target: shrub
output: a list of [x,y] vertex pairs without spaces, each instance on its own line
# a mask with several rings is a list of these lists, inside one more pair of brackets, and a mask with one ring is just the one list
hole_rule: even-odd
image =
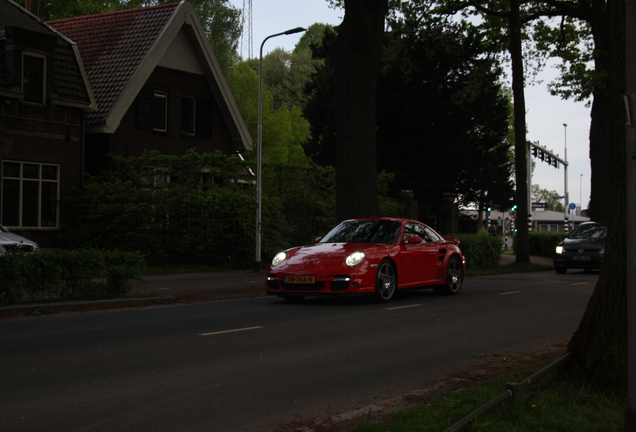
[[498,265],[501,257],[501,253],[502,243],[500,238],[488,235],[486,232],[482,231],[475,234],[461,234],[454,236],[460,240],[460,248],[466,259],[466,267],[471,268],[488,267]]
[[[529,232],[528,235],[529,251],[529,255],[534,256],[538,256],[553,257],[557,244],[561,242],[564,237],[564,233],[554,232]],[[516,235],[513,238],[513,249],[516,254]]]
[[130,281],[139,279],[145,264],[144,259],[140,253],[120,252],[111,252],[93,249],[83,250],[61,250],[53,252],[41,252],[27,253],[17,252],[0,255],[0,273],[3,277],[0,281],[0,304],[14,303],[26,300],[92,300],[110,298],[125,297],[131,290]]

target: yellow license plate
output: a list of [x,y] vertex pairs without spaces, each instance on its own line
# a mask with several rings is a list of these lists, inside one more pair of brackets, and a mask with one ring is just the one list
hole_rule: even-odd
[[315,283],[315,276],[295,276],[289,275],[285,277],[285,282],[295,284],[311,284]]

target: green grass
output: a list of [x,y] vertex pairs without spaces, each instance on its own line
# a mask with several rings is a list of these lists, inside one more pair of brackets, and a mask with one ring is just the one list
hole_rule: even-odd
[[[579,385],[562,382],[549,375],[523,389],[514,401],[508,400],[478,418],[461,431],[466,432],[606,432],[623,431],[626,400],[616,396],[599,394]],[[390,421],[383,423],[366,421],[350,432],[442,432],[500,394],[505,391],[505,383],[522,381],[536,371],[532,370],[505,376],[473,387],[461,389],[414,408],[395,412]]]

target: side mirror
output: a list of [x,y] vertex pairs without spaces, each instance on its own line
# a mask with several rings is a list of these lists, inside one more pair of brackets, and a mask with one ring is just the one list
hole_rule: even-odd
[[315,243],[319,243],[322,239],[324,237],[319,237],[315,239],[314,242]]
[[417,236],[412,236],[407,238],[406,238],[403,243],[404,244],[419,244],[423,242],[422,238],[421,238]]

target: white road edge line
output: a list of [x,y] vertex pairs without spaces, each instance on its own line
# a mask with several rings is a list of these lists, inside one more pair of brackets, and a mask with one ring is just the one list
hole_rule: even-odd
[[409,308],[422,306],[420,305],[422,304],[415,304],[413,305],[401,306],[389,308],[386,308],[384,309],[388,311],[395,310]]
[[254,327],[242,328],[215,332],[205,333],[199,333],[198,335],[202,336],[206,336],[222,334],[229,333],[244,331],[251,330],[260,329],[264,327],[262,326],[256,326]]
[[585,285],[589,283],[587,282],[582,282],[580,283],[576,283],[572,284],[572,286]]
[[513,291],[511,292],[501,293],[497,295],[504,295],[515,294],[523,292],[521,291]]

